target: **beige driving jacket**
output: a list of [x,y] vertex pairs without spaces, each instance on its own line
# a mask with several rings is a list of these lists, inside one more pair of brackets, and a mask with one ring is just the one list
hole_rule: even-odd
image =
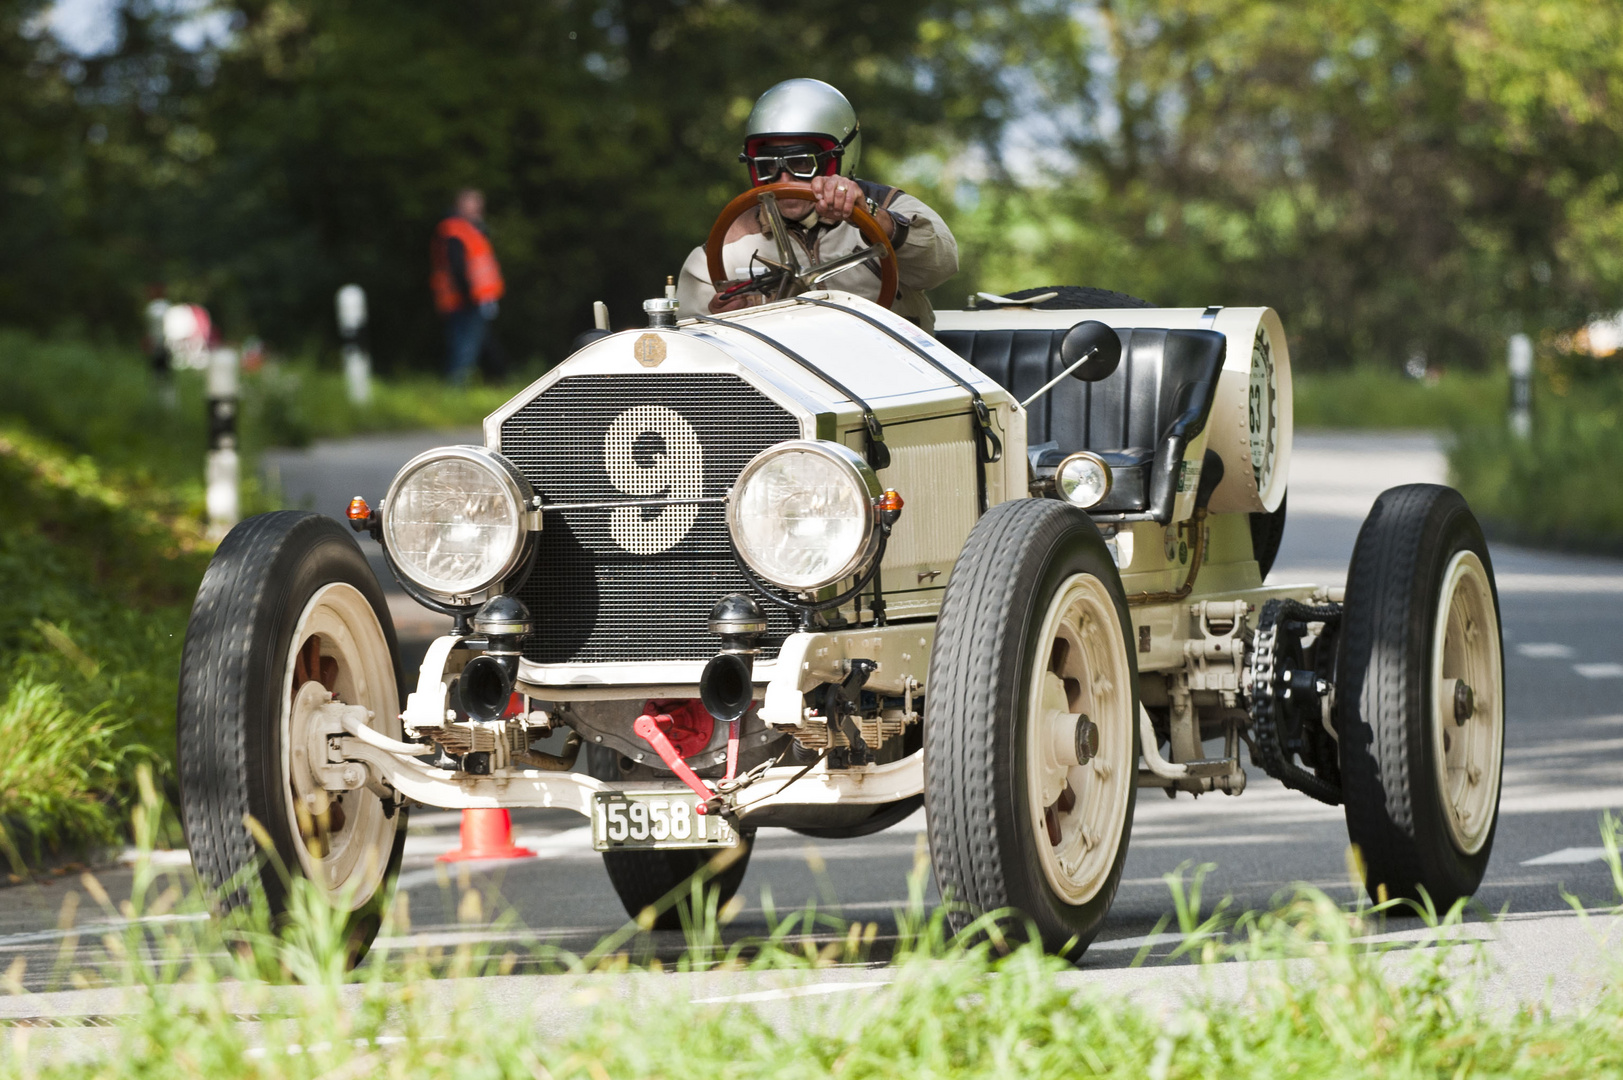
[[[902,219],[908,221],[900,244],[896,246],[899,286],[892,310],[912,320],[928,332],[933,331],[933,310],[924,292],[948,280],[958,269],[957,244],[943,218],[920,200],[895,189],[858,180],[871,202],[896,216],[900,233]],[[848,222],[830,226],[818,221],[815,212],[799,222],[789,223],[791,247],[802,267],[835,259],[867,246],[858,229]],[[765,269],[757,259],[751,270],[752,255],[778,260],[777,246],[767,230],[765,213],[744,213],[730,228],[722,250],[724,269],[729,280],[741,280]],[[709,303],[717,293],[710,280],[704,246],[699,246],[685,260],[677,287],[681,316],[709,313]],[[877,266],[863,262],[821,282],[819,287],[838,289],[876,300],[881,286]],[[767,302],[758,294],[747,298],[751,305]]]

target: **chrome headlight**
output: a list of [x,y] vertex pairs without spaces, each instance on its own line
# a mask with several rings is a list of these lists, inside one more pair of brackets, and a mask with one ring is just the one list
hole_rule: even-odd
[[407,462],[391,483],[383,508],[383,539],[394,565],[411,583],[445,601],[462,604],[473,603],[519,568],[526,551],[533,494],[527,481],[501,456],[478,446],[455,446],[432,449]]
[[762,452],[741,472],[728,501],[728,524],[736,549],[747,565],[768,582],[798,592],[811,592],[867,569],[878,548],[880,537],[878,501],[882,491],[872,467],[857,453],[834,442],[801,440],[780,443]]
[[1109,492],[1112,484],[1112,475],[1109,465],[1098,455],[1084,451],[1070,455],[1060,462],[1054,473],[1055,493],[1063,500],[1082,509],[1089,509],[1101,503]]

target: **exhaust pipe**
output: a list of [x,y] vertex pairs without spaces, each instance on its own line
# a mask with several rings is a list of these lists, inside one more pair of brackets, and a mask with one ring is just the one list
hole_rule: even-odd
[[457,683],[463,709],[472,720],[488,722],[499,720],[506,711],[518,674],[522,643],[532,630],[530,614],[522,602],[511,596],[499,595],[483,605],[471,622],[475,633],[483,635],[487,641],[486,652],[468,662]]
[[714,606],[709,618],[709,629],[721,638],[722,651],[707,663],[700,680],[700,699],[707,711],[718,721],[731,724],[741,720],[753,702],[753,661],[759,650],[758,643],[768,627],[766,616],[758,604],[748,596],[736,593],[725,597]]

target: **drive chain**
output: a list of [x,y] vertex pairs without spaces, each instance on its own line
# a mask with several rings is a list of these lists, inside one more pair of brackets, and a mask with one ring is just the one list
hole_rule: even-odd
[[1286,787],[1296,789],[1330,805],[1341,804],[1340,788],[1298,765],[1284,746],[1280,728],[1283,686],[1277,664],[1280,630],[1285,629],[1298,634],[1304,633],[1308,622],[1325,622],[1329,627],[1340,623],[1341,605],[1314,606],[1293,600],[1274,599],[1264,603],[1259,613],[1252,649],[1253,690],[1249,709],[1251,726],[1253,760],[1269,775],[1281,781]]

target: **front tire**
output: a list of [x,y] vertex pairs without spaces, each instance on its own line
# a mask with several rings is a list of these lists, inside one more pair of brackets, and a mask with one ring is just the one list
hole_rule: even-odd
[[[390,614],[377,580],[355,542],[338,523],[319,514],[278,511],[249,519],[230,531],[210,563],[193,606],[182,660],[178,714],[181,809],[196,872],[228,910],[250,902],[253,882],[262,889],[274,919],[285,917],[291,902],[286,872],[310,881],[320,897],[345,916],[344,932],[352,959],[360,959],[378,930],[403,852],[406,816],[367,789],[328,793],[309,770],[307,724],[330,696],[371,710],[373,727],[393,738],[400,738],[398,648]],[[251,819],[264,829],[273,851],[262,852],[247,823]]]
[[1371,897],[1421,900],[1424,893],[1441,911],[1475,892],[1486,872],[1497,822],[1505,723],[1501,626],[1491,561],[1481,529],[1459,492],[1437,485],[1408,485],[1382,493],[1360,531],[1349,572],[1339,657],[1337,707],[1346,818],[1350,840],[1360,850]]
[[[1084,513],[1054,501],[1024,498],[996,506],[977,524],[957,562],[943,603],[929,675],[924,733],[925,793],[932,860],[942,893],[960,906],[950,916],[956,930],[980,913],[1012,908],[1032,921],[1046,949],[1078,955],[1096,935],[1114,898],[1125,863],[1136,791],[1138,688],[1135,656],[1129,646],[1131,623],[1119,575],[1097,527]],[[1094,725],[1092,754],[1085,753],[1086,723]]]

